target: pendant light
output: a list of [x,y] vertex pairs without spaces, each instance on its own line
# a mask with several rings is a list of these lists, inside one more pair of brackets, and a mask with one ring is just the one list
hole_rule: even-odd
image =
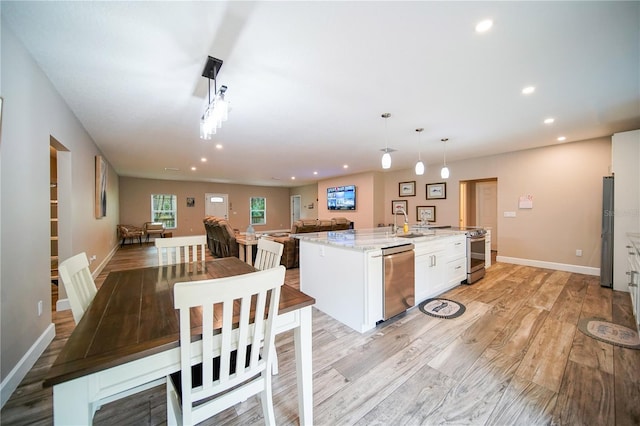
[[415,130],[418,134],[418,149],[419,157],[418,161],[415,166],[415,171],[416,175],[423,175],[425,171],[425,167],[423,162],[421,161],[420,146],[420,138],[421,132],[425,129],[423,128],[418,128]]
[[380,116],[385,119],[385,148],[382,150],[384,153],[381,160],[382,168],[385,169],[389,169],[391,166],[391,160],[390,151],[388,147],[388,140],[387,119],[392,115],[389,113],[385,113]]
[[450,174],[449,169],[446,165],[446,143],[448,140],[448,138],[442,138],[441,141],[442,141],[444,145],[444,149],[443,166],[441,170],[441,177],[442,179],[446,179],[448,178]]

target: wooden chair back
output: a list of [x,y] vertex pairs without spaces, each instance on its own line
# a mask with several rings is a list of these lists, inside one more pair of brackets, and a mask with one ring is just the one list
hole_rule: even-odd
[[60,277],[66,291],[75,323],[78,324],[87,308],[93,300],[97,291],[93,278],[89,269],[89,264],[85,251],[63,261],[58,267]]
[[200,261],[205,261],[206,234],[198,236],[193,236],[166,238],[160,238],[153,240],[157,249],[158,261],[159,266]]
[[283,251],[284,245],[280,243],[263,238],[258,240],[256,259],[255,258],[254,267],[259,270],[263,270],[273,268],[279,266]]
[[[284,282],[285,268],[281,266],[273,269],[224,278],[178,283],[174,285],[174,302],[180,318],[180,345],[181,371],[170,376],[167,381],[167,422],[187,425],[196,424],[256,394],[260,394],[266,424],[275,424],[275,419],[271,391],[271,377],[269,368],[274,350],[275,324],[279,303],[281,286]],[[201,335],[203,339],[192,341],[192,334]]]

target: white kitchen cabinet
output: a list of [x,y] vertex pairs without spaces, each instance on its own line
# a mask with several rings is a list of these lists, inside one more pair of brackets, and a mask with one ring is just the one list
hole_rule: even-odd
[[415,301],[416,305],[427,299],[438,295],[460,284],[466,277],[466,248],[464,235],[457,235],[449,237],[415,244]]

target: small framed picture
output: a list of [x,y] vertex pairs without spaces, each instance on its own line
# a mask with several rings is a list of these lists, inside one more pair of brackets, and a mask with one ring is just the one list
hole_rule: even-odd
[[195,205],[195,198],[193,197],[187,197],[186,200],[186,206],[189,207],[194,207]]
[[406,213],[408,204],[406,200],[393,200],[392,203],[392,213],[396,215],[403,215]]
[[400,182],[399,185],[399,196],[402,197],[414,196],[416,195],[415,190],[416,181],[410,181],[408,182]]
[[444,182],[441,183],[426,184],[426,199],[446,199],[446,183]]
[[417,221],[422,222],[436,222],[436,206],[417,206],[416,211]]

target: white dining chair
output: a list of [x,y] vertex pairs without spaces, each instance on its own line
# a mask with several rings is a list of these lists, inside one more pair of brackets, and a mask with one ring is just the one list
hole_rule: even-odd
[[97,292],[96,286],[89,268],[89,264],[85,251],[63,261],[58,267],[60,277],[66,291],[74,320],[77,326],[87,308],[93,300]]
[[[167,424],[194,425],[256,394],[260,394],[265,424],[275,425],[275,418],[269,369],[275,334],[275,320],[278,311],[281,287],[284,282],[285,268],[281,266],[276,268],[223,278],[176,283],[174,287],[174,306],[179,311],[180,355],[181,371],[167,376]],[[192,342],[192,330],[203,337]],[[219,333],[213,331],[221,326]],[[191,313],[198,312],[197,318]]]
[[284,247],[283,244],[263,238],[258,240],[256,257],[254,267],[259,270],[263,270],[277,267],[280,263]]
[[199,235],[197,236],[191,236],[167,238],[158,238],[154,240],[155,246],[157,248],[158,262],[159,266],[181,263],[195,262],[199,260],[204,262],[205,258],[206,235]]

